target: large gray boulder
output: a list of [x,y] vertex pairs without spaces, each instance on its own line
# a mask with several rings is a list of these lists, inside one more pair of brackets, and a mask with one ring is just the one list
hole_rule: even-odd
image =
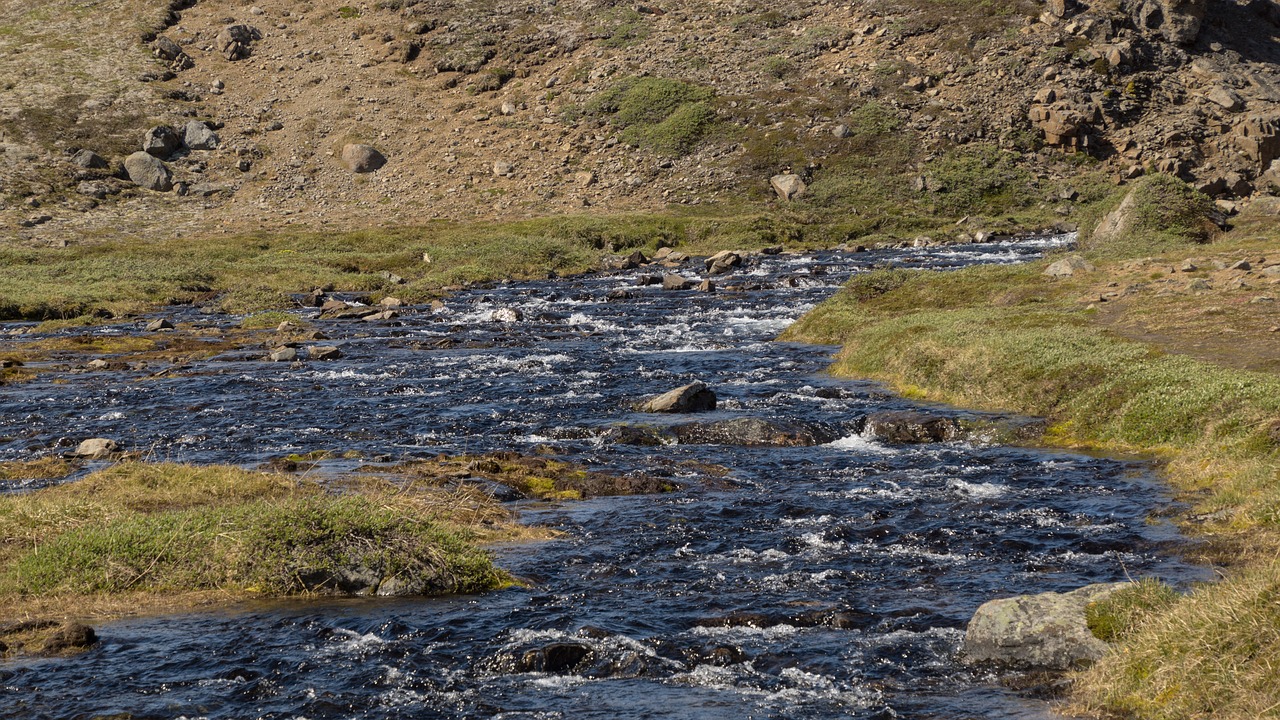
[[716,409],[717,401],[715,393],[709,389],[705,383],[695,382],[674,389],[641,403],[637,408],[638,412],[655,413],[687,413],[709,411]]
[[1094,636],[1087,626],[1085,612],[1088,605],[1105,599],[1129,583],[1091,585],[1066,593],[1049,593],[992,600],[980,606],[968,625],[963,645],[963,654],[966,661],[972,663],[993,663],[1009,669],[1062,671],[1086,667],[1100,659],[1106,652],[1107,644]]
[[125,169],[130,180],[139,186],[153,191],[167,192],[173,188],[172,174],[160,159],[144,151],[139,151],[128,156],[125,160]]
[[183,127],[183,142],[191,150],[214,150],[219,146],[220,140],[217,134],[204,123],[197,120],[191,120]]
[[352,171],[358,173],[366,173],[375,171],[384,166],[387,159],[373,146],[365,144],[348,144],[343,147],[342,154],[342,162]]
[[779,198],[785,201],[790,201],[799,197],[806,191],[807,187],[801,177],[795,174],[789,173],[785,173],[774,176],[770,178],[770,184]]

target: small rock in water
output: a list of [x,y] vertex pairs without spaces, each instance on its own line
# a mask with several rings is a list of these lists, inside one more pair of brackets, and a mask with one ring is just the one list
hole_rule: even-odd
[[268,355],[267,359],[272,362],[292,362],[298,359],[298,355],[297,350],[291,347],[284,346],[273,349]]
[[642,403],[637,408],[638,412],[657,413],[687,413],[708,411],[715,410],[717,403],[717,398],[714,392],[704,383],[699,381],[669,391]]
[[174,329],[174,326],[168,319],[162,318],[153,321],[146,326],[146,330],[149,332],[154,332]]
[[671,274],[663,275],[662,282],[663,290],[685,290],[692,286],[693,282],[679,275]]
[[960,424],[953,418],[915,411],[886,411],[868,415],[865,420],[864,434],[882,442],[914,444],[946,441],[957,438],[960,434]]
[[489,319],[493,322],[510,323],[521,322],[524,318],[523,314],[519,309],[513,308],[501,308],[492,312]]
[[698,292],[705,293],[712,293],[716,292],[716,286],[714,282],[710,280],[703,280],[697,287]]
[[313,346],[308,349],[308,355],[311,360],[324,361],[340,359],[343,355],[338,347],[330,346]]

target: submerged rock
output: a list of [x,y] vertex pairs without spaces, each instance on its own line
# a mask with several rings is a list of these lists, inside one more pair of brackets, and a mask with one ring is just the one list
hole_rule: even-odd
[[823,425],[798,421],[782,421],[757,418],[738,418],[724,421],[690,423],[672,428],[680,444],[713,444],[755,446],[773,446],[786,447],[818,445],[832,442],[841,436],[833,429]]
[[1088,666],[1102,657],[1107,648],[1106,643],[1094,636],[1086,624],[1085,613],[1087,605],[1105,599],[1129,583],[1091,585],[1066,593],[1048,593],[993,600],[980,606],[968,625],[963,646],[965,661],[972,663],[993,663],[1010,669],[1064,671]]
[[706,384],[699,381],[669,391],[644,402],[637,407],[638,412],[655,413],[691,413],[715,410],[717,405],[717,398],[714,392],[710,390]]

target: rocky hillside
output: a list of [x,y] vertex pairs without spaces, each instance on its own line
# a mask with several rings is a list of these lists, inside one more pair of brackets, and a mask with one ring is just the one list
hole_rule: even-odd
[[1225,207],[1280,186],[1280,49],[1280,7],[1272,0],[988,0],[980,4],[953,0],[697,0],[640,5],[607,0],[383,0],[368,3],[201,0],[105,0],[97,3],[0,1],[0,221],[6,237],[41,246],[125,234],[171,236],[290,227],[325,228],[670,209],[675,205],[769,208],[783,205],[811,220],[843,218],[847,237],[908,231],[920,221],[885,221],[898,215],[992,215],[1032,206],[1069,218],[1081,193],[1157,171],[1180,175],[1222,201]]

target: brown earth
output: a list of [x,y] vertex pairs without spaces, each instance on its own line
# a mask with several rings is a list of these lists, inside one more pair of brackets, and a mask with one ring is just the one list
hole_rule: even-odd
[[[0,222],[9,237],[39,245],[109,236],[189,235],[277,228],[342,228],[588,212],[655,211],[681,205],[772,200],[767,177],[788,167],[820,183],[823,167],[860,150],[838,136],[871,101],[894,112],[924,161],[953,146],[979,142],[1000,145],[1044,178],[1067,176],[1083,167],[1101,167],[1119,178],[1152,168],[1176,172],[1229,200],[1270,189],[1280,85],[1277,10],[1272,0],[1213,0],[1194,42],[1180,44],[1139,10],[1160,0],[1066,4],[1057,18],[1050,3],[1010,0],[975,8],[942,0],[878,0],[849,4],[809,0],[623,5],[607,0],[533,4],[496,0],[391,0],[362,4],[180,0],[173,16],[160,0],[109,0],[89,6],[63,0],[40,4],[0,0],[0,52],[9,80],[0,81]],[[690,153],[674,157],[624,143],[616,126],[581,112],[591,99],[634,74],[674,77],[714,90],[718,128]],[[142,131],[156,123],[181,126],[193,117],[219,125],[220,149],[192,152],[169,163],[190,194],[158,193],[70,164],[72,151],[87,147],[115,162],[140,147]],[[340,161],[344,144],[371,143],[389,159],[385,167],[368,174],[352,174]],[[241,59],[228,59],[216,37],[232,24],[248,24],[261,33]],[[156,33],[177,43],[193,66],[156,59],[148,42]],[[76,192],[82,182],[98,183],[97,198]],[[931,177],[919,177],[921,192],[931,192]]]

